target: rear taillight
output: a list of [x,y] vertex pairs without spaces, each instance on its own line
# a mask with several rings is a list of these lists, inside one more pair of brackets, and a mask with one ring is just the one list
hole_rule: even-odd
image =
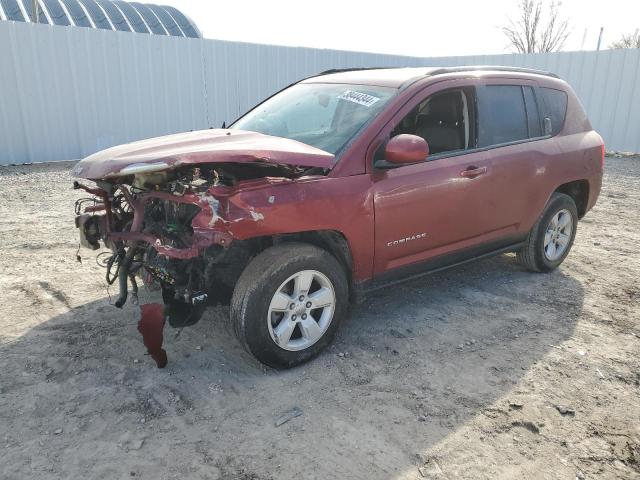
[[604,168],[605,158],[605,147],[604,142],[601,146],[601,170],[605,169]]

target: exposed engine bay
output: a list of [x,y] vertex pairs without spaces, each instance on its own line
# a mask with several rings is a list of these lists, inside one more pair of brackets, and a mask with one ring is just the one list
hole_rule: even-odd
[[229,302],[238,279],[251,259],[265,249],[284,239],[291,232],[285,227],[287,219],[296,217],[298,202],[305,197],[306,188],[299,188],[298,182],[314,181],[325,176],[333,166],[335,158],[333,154],[294,140],[250,131],[223,129],[209,129],[147,139],[112,147],[86,157],[74,166],[72,175],[93,183],[75,181],[74,188],[83,190],[91,196],[77,200],[75,225],[80,231],[80,244],[92,250],[109,249],[98,254],[97,262],[106,269],[105,279],[108,285],[118,284],[119,293],[113,304],[121,309],[129,299],[137,304],[139,284],[161,290],[163,303],[141,305],[141,316],[138,326],[148,350],[160,368],[167,364],[166,353],[162,348],[163,330],[166,320],[174,327],[193,325],[200,319],[207,305]]
[[153,165],[142,164],[129,175],[95,181],[95,188],[75,181],[74,188],[84,190],[93,196],[77,200],[75,208],[76,224],[80,231],[81,245],[96,251],[103,245],[111,251],[98,254],[97,262],[106,269],[106,280],[109,285],[118,283],[119,293],[114,305],[120,309],[131,297],[137,303],[139,281],[152,288],[160,286],[165,306],[164,318],[174,327],[191,326],[198,321],[207,305],[228,302],[236,281],[252,254],[252,239],[236,241],[227,227],[231,223],[260,221],[263,216],[250,205],[239,205],[230,200],[239,188],[248,189],[256,182],[274,184],[291,181],[303,175],[324,174],[324,169],[256,162],[248,163],[218,163],[154,171]]

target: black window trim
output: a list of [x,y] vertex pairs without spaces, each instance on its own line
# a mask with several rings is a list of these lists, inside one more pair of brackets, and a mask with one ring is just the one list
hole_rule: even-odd
[[[374,162],[374,169],[381,170],[386,170],[421,164],[431,163],[433,161],[449,158],[461,156],[474,153],[478,153],[504,147],[544,140],[552,138],[552,135],[546,135],[540,137],[530,138],[482,147],[478,147],[471,149],[444,152],[428,156],[426,160],[413,163],[401,164],[394,164],[387,162],[384,164],[378,164],[379,160]],[[383,142],[382,146],[387,142]]]
[[[540,102],[538,98],[537,86],[527,85],[521,85],[522,92],[525,108],[526,117],[527,121],[527,128],[530,140],[545,137],[544,132],[544,117],[542,114]],[[533,100],[536,106],[538,115],[538,126],[542,135],[535,136],[531,136],[531,129],[529,123],[529,112],[528,103],[525,94],[525,88],[531,88],[533,96]]]

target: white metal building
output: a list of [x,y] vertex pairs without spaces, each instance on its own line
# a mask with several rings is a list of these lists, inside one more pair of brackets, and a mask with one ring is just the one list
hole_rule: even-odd
[[0,20],[45,24],[61,26],[72,26],[181,37],[200,38],[201,34],[196,25],[184,14],[174,7],[113,0],[0,0]]

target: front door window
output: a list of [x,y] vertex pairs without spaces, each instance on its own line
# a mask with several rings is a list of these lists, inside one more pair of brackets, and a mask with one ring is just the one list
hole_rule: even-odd
[[[410,134],[419,136],[425,139],[429,146],[430,160],[436,159],[438,154],[444,154],[452,152],[462,152],[477,147],[476,134],[476,122],[475,97],[474,88],[467,87],[439,92],[426,98],[408,113],[395,127],[391,133],[390,138],[400,134]],[[376,161],[384,161],[384,147],[376,155]],[[386,166],[379,163],[377,166]]]

